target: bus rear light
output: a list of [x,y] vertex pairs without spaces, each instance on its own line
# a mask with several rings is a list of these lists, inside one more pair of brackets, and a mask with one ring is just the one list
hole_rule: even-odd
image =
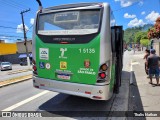
[[85,91],[85,94],[91,94],[91,92]]
[[104,65],[101,65],[100,69],[103,71],[105,71],[109,68],[108,67],[106,64],[102,64]]
[[37,68],[34,64],[33,66],[33,70],[36,71],[37,71]]
[[40,84],[40,86],[45,86],[45,84]]
[[99,73],[99,77],[102,79],[103,79],[107,76],[106,75],[103,71],[102,73]]
[[32,62],[33,66],[33,73],[34,75],[38,75],[37,71],[36,62],[33,58]]
[[102,97],[98,96],[93,96],[94,99],[102,99]]
[[68,44],[68,42],[60,42],[60,44]]

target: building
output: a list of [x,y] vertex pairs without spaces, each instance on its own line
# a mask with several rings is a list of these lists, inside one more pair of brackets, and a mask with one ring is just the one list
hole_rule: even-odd
[[[25,43],[24,41],[13,43],[5,43],[5,41],[4,40],[0,40],[0,62],[4,62],[7,61],[12,63],[13,64],[19,64],[21,62],[20,59],[23,55],[24,56],[25,53],[26,55],[26,47],[24,43]],[[31,55],[32,49],[32,40],[28,40],[27,43],[28,52],[31,58],[32,53]]]
[[0,43],[5,43],[5,40],[0,40]]
[[4,55],[15,54],[17,53],[17,45],[14,43],[10,43],[0,42],[0,55]]
[[[19,41],[21,42],[16,42],[17,48],[17,53],[26,53],[26,49],[25,42],[23,41]],[[32,51],[32,40],[28,40],[27,43],[28,53],[31,53]]]

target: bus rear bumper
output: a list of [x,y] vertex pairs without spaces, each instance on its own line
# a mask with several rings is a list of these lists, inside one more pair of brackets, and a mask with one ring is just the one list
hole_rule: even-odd
[[68,94],[78,96],[84,97],[97,100],[106,100],[110,99],[113,93],[111,89],[110,91],[110,85],[96,86],[98,85],[90,85],[74,83],[59,81],[47,79],[37,77],[33,76],[33,86],[36,88],[48,90],[56,92]]

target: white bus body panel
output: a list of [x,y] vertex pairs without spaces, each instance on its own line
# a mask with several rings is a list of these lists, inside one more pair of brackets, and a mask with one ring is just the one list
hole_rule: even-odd
[[100,64],[104,64],[106,61],[110,61],[112,60],[112,56],[111,52],[112,54],[111,47],[111,34],[110,19],[110,7],[108,3],[103,3],[104,8],[103,12],[103,16],[101,28],[100,37],[101,41],[100,39],[100,47],[101,45],[100,50],[100,59],[99,57],[100,61]]
[[[40,78],[33,76],[33,82],[34,80],[33,84],[34,86],[38,86],[41,89],[49,90],[52,91],[62,93],[78,96],[84,97],[97,100],[107,100],[111,98],[112,94],[112,92],[110,92],[110,90],[109,85],[105,85],[101,86],[90,85],[75,83],[64,82],[60,81],[52,80],[41,78]],[[96,96],[101,97],[101,99],[97,99],[93,97]],[[90,94],[89,94],[85,92],[90,92]],[[98,91],[102,90],[101,91],[101,92]]]

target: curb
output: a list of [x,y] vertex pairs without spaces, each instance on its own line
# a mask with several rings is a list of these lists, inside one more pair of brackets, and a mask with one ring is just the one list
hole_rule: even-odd
[[14,84],[28,80],[32,79],[32,77],[28,77],[30,78],[22,79],[18,80],[13,82],[1,85],[0,84],[0,88]]

